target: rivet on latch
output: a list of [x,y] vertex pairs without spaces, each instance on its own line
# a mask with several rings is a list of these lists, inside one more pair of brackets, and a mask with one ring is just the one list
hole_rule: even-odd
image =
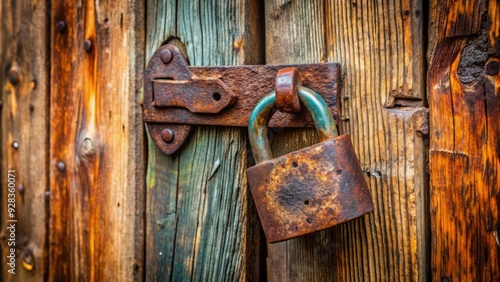
[[67,28],[66,23],[63,21],[59,21],[56,26],[58,32],[61,34],[65,33]]
[[172,59],[172,53],[169,49],[165,49],[160,52],[160,57],[161,61],[165,64],[168,64]]
[[497,61],[491,61],[486,64],[485,70],[488,75],[494,75],[498,74],[500,66],[500,63]]
[[85,40],[84,43],[84,50],[88,53],[90,53],[92,50],[92,41],[90,40]]
[[171,129],[167,128],[168,129],[164,129],[161,133],[161,136],[162,140],[166,143],[171,143],[173,141],[174,137],[174,133]]

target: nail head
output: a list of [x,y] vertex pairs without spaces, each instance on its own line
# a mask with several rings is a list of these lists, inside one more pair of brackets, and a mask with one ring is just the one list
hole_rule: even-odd
[[17,150],[19,147],[19,143],[16,141],[15,140],[12,144],[12,147]]
[[497,61],[491,61],[487,63],[486,66],[485,70],[488,75],[494,75],[498,74],[500,66],[500,63]]
[[20,80],[20,76],[19,71],[15,68],[13,68],[9,70],[8,77],[9,81],[12,85],[16,85],[18,84]]
[[62,172],[66,170],[65,169],[66,167],[64,162],[61,161],[57,163],[57,169]]
[[24,193],[24,189],[25,191],[24,185],[20,184],[19,186],[18,184],[18,191],[22,196]]
[[84,48],[87,53],[90,53],[92,50],[92,41],[90,40],[85,40],[84,44]]
[[63,21],[59,21],[56,26],[58,32],[61,34],[65,33],[66,29],[66,27],[67,27],[65,22]]

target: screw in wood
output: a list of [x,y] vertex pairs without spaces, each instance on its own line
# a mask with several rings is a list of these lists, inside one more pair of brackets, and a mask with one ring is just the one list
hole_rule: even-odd
[[59,21],[56,26],[57,31],[61,34],[65,33],[67,28],[67,26],[65,22],[63,21]]
[[88,53],[90,53],[92,50],[92,41],[90,40],[85,40],[84,43],[84,50]]
[[491,61],[486,64],[485,70],[488,75],[494,75],[498,74],[499,70],[500,64],[498,61]]
[[12,147],[17,150],[19,147],[19,143],[16,141],[15,140],[12,144]]
[[165,49],[160,52],[160,57],[161,61],[165,64],[168,64],[172,59],[172,54],[170,50],[166,49]]
[[174,138],[174,134],[172,130],[168,128],[166,129],[165,129],[161,132],[161,136],[162,140],[166,143],[170,143],[172,142]]
[[57,169],[61,172],[65,171],[66,167],[64,162],[61,161],[57,163]]

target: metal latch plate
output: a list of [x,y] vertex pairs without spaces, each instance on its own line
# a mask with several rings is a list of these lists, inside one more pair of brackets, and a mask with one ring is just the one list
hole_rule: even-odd
[[[179,148],[187,137],[192,125],[205,125],[246,127],[252,110],[261,98],[274,90],[276,75],[279,69],[287,67],[294,67],[298,69],[303,85],[313,90],[322,96],[330,109],[335,120],[339,118],[339,84],[340,66],[336,63],[307,64],[295,65],[254,65],[230,66],[190,67],[176,46],[170,45],[164,45],[159,48],[152,57],[145,72],[145,81],[143,110],[143,118],[154,141],[165,154],[172,154]],[[290,127],[298,128],[305,127],[314,127],[310,114],[304,109],[296,114],[276,112],[268,126],[281,128]],[[172,138],[162,138],[162,134],[166,129],[170,130]]]

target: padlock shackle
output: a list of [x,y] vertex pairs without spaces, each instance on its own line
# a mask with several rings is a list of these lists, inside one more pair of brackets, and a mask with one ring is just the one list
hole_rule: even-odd
[[[273,114],[277,111],[275,90],[260,100],[252,111],[249,121],[249,138],[256,164],[273,159],[268,138],[268,124]],[[314,91],[306,87],[298,86],[298,92],[300,101],[310,112],[321,141],[325,141],[331,138],[338,136],[338,132],[334,121],[328,106],[321,96]]]

